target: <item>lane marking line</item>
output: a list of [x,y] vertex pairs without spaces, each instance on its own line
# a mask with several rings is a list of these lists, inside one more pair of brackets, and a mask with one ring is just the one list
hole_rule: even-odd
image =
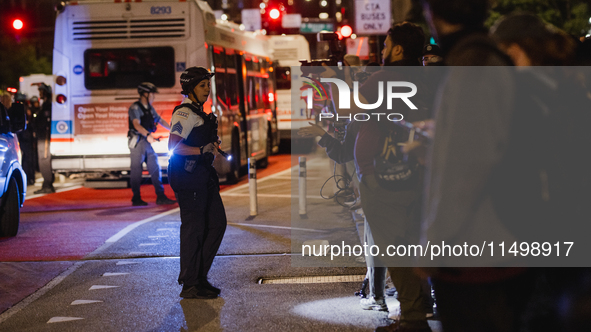
[[159,245],[159,243],[143,243],[138,245],[141,247],[142,246],[152,246]]
[[37,291],[27,297],[0,315],[0,324],[5,321],[12,316],[17,313],[42,296],[60,283],[68,276],[75,271],[86,262],[76,262],[66,270],[60,274],[44,286]]
[[93,290],[104,289],[117,288],[121,286],[104,285],[94,285],[90,287],[89,290]]
[[75,300],[69,305],[80,305],[96,303],[101,303],[104,301],[96,300]]
[[[257,197],[279,198],[289,198],[298,199],[298,195],[284,194],[263,194],[257,193]],[[239,197],[250,197],[249,193],[229,193],[222,192],[221,195],[222,197],[226,196]],[[309,195],[305,197],[312,199],[323,199],[321,196]]]
[[125,265],[134,264],[138,264],[141,262],[132,262],[124,261],[120,261],[115,264],[117,265]]
[[155,236],[148,236],[148,238],[153,239],[163,238],[167,238],[170,236],[168,235],[159,235]]
[[81,320],[85,318],[77,317],[52,317],[48,322],[47,320],[48,325],[50,323],[56,323],[69,321],[80,320]]
[[175,213],[180,212],[180,208],[177,207],[173,209],[159,214],[145,219],[134,223],[129,225],[111,237],[104,242],[109,243],[113,243],[119,240],[125,235],[130,232],[134,229],[144,224],[162,217]]
[[252,224],[232,223],[227,223],[227,225],[238,226],[247,226],[254,227],[269,228],[282,229],[293,230],[297,230],[313,232],[318,232],[323,233],[326,231],[313,229],[300,228],[281,226],[264,225],[256,224]]
[[147,252],[131,252],[127,255],[134,256],[144,256],[148,254]]
[[103,277],[118,276],[128,275],[131,273],[111,273],[107,272],[102,275]]
[[[257,184],[272,179],[283,176],[283,175],[291,172],[294,167],[299,167],[299,165],[297,165],[279,172],[259,179],[257,179]],[[248,187],[249,186],[248,182],[243,184],[225,191],[220,192],[220,194],[223,194],[232,193]]]
[[157,231],[176,231],[179,229],[173,228],[158,228]]
[[[84,186],[80,185],[76,185],[74,186],[57,189],[55,193],[58,193],[72,190],[81,188]],[[44,196],[45,196],[50,194],[34,194],[30,196],[27,195],[25,198],[25,201],[28,200]]]

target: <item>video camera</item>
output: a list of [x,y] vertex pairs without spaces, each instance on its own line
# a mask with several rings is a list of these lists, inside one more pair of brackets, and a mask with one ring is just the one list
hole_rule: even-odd
[[342,46],[340,42],[337,34],[333,32],[319,32],[317,35],[317,39],[319,42],[324,41],[328,41],[330,54],[328,59],[318,59],[307,61],[309,60],[300,60],[301,64],[301,71],[304,76],[308,76],[311,74],[318,74],[324,71],[322,67],[323,63],[327,66],[337,67],[341,68],[344,60],[345,51]]
[[[211,140],[212,143],[217,143],[219,139],[218,132],[218,123],[219,122],[215,121],[215,129],[213,132],[213,134]],[[218,153],[228,160],[231,160],[231,156],[227,153],[222,150],[221,148],[217,147]],[[211,114],[212,116],[216,116],[212,113]]]

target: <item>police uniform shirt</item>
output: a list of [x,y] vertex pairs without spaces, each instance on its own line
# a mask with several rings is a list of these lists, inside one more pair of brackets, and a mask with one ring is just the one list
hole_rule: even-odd
[[[204,124],[204,121],[202,117],[194,113],[191,109],[187,107],[183,107],[178,109],[173,115],[171,121],[171,133],[179,136],[183,138],[183,139],[187,139],[189,135],[193,129],[200,126]],[[189,104],[193,102],[189,98],[185,98],[182,104]]]
[[[133,103],[128,110],[129,120],[132,124],[134,119],[138,119],[141,123],[141,117],[143,116],[143,112],[139,105],[137,103]],[[159,123],[161,119],[160,115],[157,113],[152,105],[149,105],[150,109],[151,112],[154,119],[155,123]],[[147,108],[146,105],[142,105],[146,108]]]

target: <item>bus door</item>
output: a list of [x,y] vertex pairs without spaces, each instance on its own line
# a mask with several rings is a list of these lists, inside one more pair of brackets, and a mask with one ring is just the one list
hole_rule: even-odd
[[265,101],[263,95],[264,91],[263,80],[266,80],[266,74],[261,69],[261,58],[250,54],[244,54],[243,59],[246,70],[244,77],[245,81],[245,99],[247,114],[247,129],[248,157],[259,159],[266,157],[267,140],[268,128],[267,115],[265,111]]
[[241,148],[240,146],[241,165],[246,164],[247,158],[249,158],[248,137],[247,103],[245,93],[246,69],[246,65],[243,59],[242,52],[234,54],[234,58],[237,70],[237,80],[238,102],[240,118],[238,122],[240,127],[240,140]]
[[238,96],[239,88],[239,84],[237,72],[237,62],[235,49],[225,49],[215,45],[213,55],[215,72],[212,98],[215,98],[215,113],[218,117],[218,134],[222,141],[222,147],[224,151],[231,153],[232,145],[237,143],[240,150],[241,160],[246,156],[246,151],[242,151],[242,147],[247,145],[241,142],[241,133],[245,132],[246,128],[246,123],[241,118],[245,118],[242,114]]

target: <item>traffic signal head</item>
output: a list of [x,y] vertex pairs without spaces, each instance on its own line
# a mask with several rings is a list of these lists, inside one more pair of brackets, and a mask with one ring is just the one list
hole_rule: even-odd
[[16,30],[21,30],[24,26],[24,24],[22,20],[18,19],[14,19],[12,23],[12,27]]
[[349,38],[352,34],[352,28],[348,25],[344,25],[343,27],[342,25],[340,32],[343,38]]
[[279,18],[280,16],[280,11],[278,9],[274,8],[275,9],[271,9],[269,13],[269,17],[274,20]]

